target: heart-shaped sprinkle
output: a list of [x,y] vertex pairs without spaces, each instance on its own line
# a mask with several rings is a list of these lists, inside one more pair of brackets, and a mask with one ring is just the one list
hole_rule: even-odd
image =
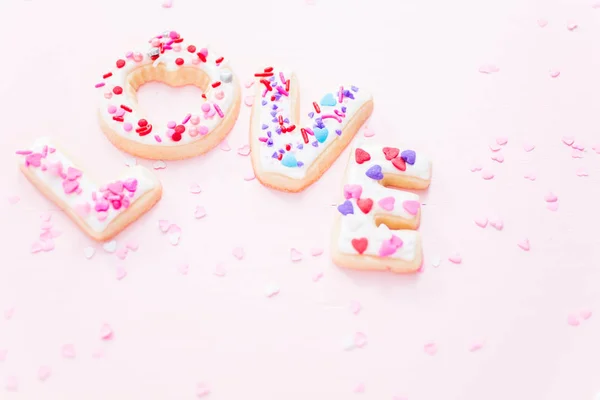
[[478,351],[482,349],[484,344],[483,343],[483,342],[478,341],[480,342],[476,342],[470,345],[469,350],[470,352],[474,352]]
[[499,72],[500,69],[496,66],[492,64],[487,64],[480,66],[479,71],[481,73],[488,74],[495,73]]
[[482,217],[480,218],[476,218],[474,221],[476,225],[482,228],[484,228],[486,227],[488,223],[488,219],[486,217]]
[[174,246],[178,245],[179,242],[181,237],[181,233],[182,231],[180,227],[175,224],[171,224],[173,225],[170,225],[167,233],[168,233],[169,237],[169,242]]
[[382,172],[382,169],[380,165],[373,165],[373,166],[369,168],[366,172],[366,176],[372,179],[376,180],[380,180],[384,178],[384,176]]
[[82,176],[82,171],[72,167],[69,167],[67,171],[67,175],[66,179],[71,180],[75,180]]
[[34,242],[31,247],[30,252],[35,254],[43,250],[42,244],[39,242]]
[[113,337],[113,331],[109,324],[103,324],[100,330],[100,338],[103,340],[111,340]]
[[497,138],[496,139],[496,143],[499,145],[503,146],[507,144],[508,142],[508,138],[504,137],[499,137]]
[[128,251],[129,250],[125,247],[122,247],[117,250],[115,254],[119,259],[123,260],[127,257]]
[[589,175],[586,169],[582,167],[583,168],[578,168],[576,172],[576,175],[580,177],[585,177],[589,176]]
[[251,181],[255,179],[255,175],[253,170],[251,169],[249,169],[245,174],[243,178],[246,181]]
[[365,214],[368,214],[371,210],[374,204],[373,200],[369,198],[364,198],[362,199],[358,199],[357,201],[357,205],[361,211]]
[[200,219],[206,216],[206,212],[205,208],[201,206],[197,206],[194,212],[194,216],[196,219]]
[[287,167],[293,168],[298,166],[298,162],[294,154],[290,152],[287,152],[283,157],[281,161],[281,164]]
[[401,152],[401,158],[408,164],[413,166],[416,160],[416,152],[412,150],[405,150]]
[[64,344],[61,349],[61,353],[64,358],[71,359],[75,358],[76,354],[74,345],[70,344]]
[[189,264],[182,264],[177,267],[178,272],[183,275],[187,275],[189,271]]
[[210,395],[210,390],[207,384],[203,383],[198,383],[196,386],[196,396],[199,397],[203,397],[208,395],[209,393]]
[[114,253],[115,252],[117,247],[117,243],[116,240],[111,240],[113,241],[106,242],[103,244],[103,248],[106,252],[110,253]]
[[20,197],[15,195],[8,197],[9,204],[13,205],[18,203],[20,201]]
[[565,145],[570,146],[573,144],[575,139],[572,137],[568,136],[564,136],[563,138],[562,136],[562,141]]
[[546,27],[548,23],[548,21],[544,19],[538,19],[537,22],[538,26],[542,28]]
[[345,203],[340,204],[337,208],[339,212],[343,215],[353,214],[354,212],[353,206],[351,201],[347,200],[343,202]]
[[354,388],[354,392],[357,393],[364,393],[366,389],[366,385],[365,384],[361,382],[362,383],[358,383]]
[[523,239],[517,244],[521,249],[525,251],[529,251],[530,249],[530,244],[528,239]]
[[503,153],[499,152],[494,154],[491,157],[491,159],[500,163],[503,163],[504,159]]
[[582,319],[587,320],[592,316],[592,311],[590,310],[584,310],[582,311],[581,311],[579,315],[580,315]]
[[326,140],[328,136],[329,132],[327,128],[318,128],[318,127],[313,129],[314,135],[318,142],[320,143],[324,143]]
[[431,265],[436,268],[440,266],[441,264],[441,258],[436,256],[436,257],[433,258],[431,262]]
[[242,156],[247,156],[249,155],[251,150],[249,145],[245,145],[237,149],[237,153]]
[[92,247],[87,247],[85,248],[84,249],[84,255],[86,259],[90,259],[94,256],[95,252],[95,249]]
[[557,211],[558,209],[558,202],[554,202],[552,203],[547,203],[547,205],[546,206],[548,210],[553,211]]
[[576,141],[572,144],[572,148],[583,151],[584,149],[585,151],[585,145],[584,145],[581,143]]
[[550,202],[550,203],[558,201],[558,197],[552,192],[548,192],[544,197],[544,199],[546,202]]
[[324,275],[322,272],[318,272],[320,273],[315,274],[312,279],[315,283],[319,281]]
[[356,332],[354,336],[354,346],[358,348],[363,348],[367,343],[367,337],[364,333],[360,332]]
[[198,194],[202,191],[200,186],[196,183],[194,183],[190,185],[189,189],[190,193],[194,194]]
[[79,187],[79,183],[76,181],[64,180],[62,183],[63,188],[65,193],[68,194],[70,194],[76,191]]
[[398,247],[394,245],[391,241],[392,240],[383,240],[382,243],[378,253],[380,257],[385,257],[389,256],[393,254],[397,251]]
[[232,250],[232,255],[239,260],[241,260],[244,258],[245,254],[244,249],[240,247],[237,247]]
[[499,151],[502,147],[497,144],[497,143],[493,143],[489,145],[490,150],[494,152]]
[[14,315],[15,309],[14,307],[10,307],[4,310],[4,318],[7,320],[11,320]]
[[495,218],[490,220],[490,225],[496,229],[498,230],[502,230],[504,225],[503,226],[503,221],[499,218]]
[[159,228],[161,231],[161,232],[165,233],[169,230],[170,224],[168,220],[158,220]]
[[431,356],[435,355],[437,352],[438,351],[437,346],[435,343],[431,342],[424,345],[424,349],[425,353]]
[[558,78],[560,76],[561,72],[558,70],[557,70],[554,69],[549,71],[549,74],[551,78]]
[[399,170],[401,171],[405,171],[406,169],[406,163],[403,158],[398,157],[391,160],[393,165]]
[[530,143],[525,143],[523,146],[524,151],[526,152],[530,152],[535,149],[535,145],[534,145]]
[[353,247],[359,254],[363,254],[366,250],[368,245],[368,239],[366,238],[361,238],[357,239],[352,239],[351,243]]
[[227,273],[225,266],[222,264],[220,263],[216,265],[213,274],[218,277],[222,277],[226,276],[226,271]]
[[369,153],[359,148],[356,148],[355,153],[355,157],[356,163],[361,164],[371,159],[371,157]]
[[470,171],[473,172],[477,172],[482,170],[482,166],[479,164],[474,164],[470,167]]
[[328,106],[332,107],[336,105],[337,103],[337,101],[335,97],[332,93],[328,93],[321,99],[320,104],[322,106]]
[[231,148],[227,140],[225,139],[220,143],[219,147],[221,150],[227,152],[231,150]]
[[254,103],[255,97],[256,96],[246,96],[244,99],[244,104],[249,107],[252,107]]
[[129,179],[128,179],[123,182],[122,183],[125,189],[130,192],[135,192],[137,188],[138,184],[138,183],[137,179],[131,178]]
[[572,158],[583,158],[584,154],[584,152],[576,149],[573,149],[572,154],[571,153]]
[[403,207],[405,211],[411,215],[415,215],[419,212],[420,206],[420,202],[413,200],[407,200],[403,202]]
[[388,147],[384,147],[383,150],[386,160],[390,161],[391,160],[397,157],[399,153],[399,149],[397,148]]
[[264,292],[266,297],[270,298],[276,296],[280,291],[279,287],[275,284],[271,283],[266,286]]
[[296,249],[294,248],[293,247],[290,251],[290,257],[291,261],[296,262],[302,260],[302,253]]
[[567,28],[569,31],[573,31],[577,29],[578,27],[579,26],[575,23],[572,22],[567,24]]
[[455,264],[461,264],[462,262],[462,257],[460,256],[461,255],[457,253],[452,255],[447,259],[451,262]]
[[362,193],[362,186],[357,184],[346,184],[344,187],[344,197],[347,199],[356,198],[354,199],[359,199]]
[[163,8],[171,8],[173,4],[173,0],[163,0],[161,5],[162,5]]
[[138,242],[134,240],[131,240],[126,243],[126,248],[132,251],[137,251],[139,247],[139,243]]
[[153,162],[153,167],[155,170],[164,169],[168,166],[166,164],[165,162],[161,160],[158,160]]
[[350,304],[350,310],[352,314],[358,315],[362,308],[360,303],[356,301],[351,301]]
[[395,202],[395,198],[391,196],[380,199],[377,204],[383,209],[387,211],[392,211],[394,208]]
[[121,280],[123,279],[127,276],[127,272],[124,267],[120,266],[119,265],[116,269],[116,278],[117,280]]
[[107,188],[111,193],[116,194],[120,194],[123,190],[124,187],[122,182],[121,181],[117,181],[107,185]]
[[323,254],[324,250],[323,248],[312,248],[310,252],[313,257],[315,257],[319,256]]
[[47,366],[40,366],[38,370],[37,376],[40,381],[46,381],[51,375],[51,368]]
[[482,171],[482,175],[481,175],[484,180],[490,180],[494,178],[494,174],[492,172],[488,171]]
[[373,137],[375,135],[375,131],[372,129],[366,126],[363,132],[363,136],[369,138],[369,137]]
[[576,314],[569,314],[567,318],[567,324],[571,326],[575,327],[580,325],[580,322]]

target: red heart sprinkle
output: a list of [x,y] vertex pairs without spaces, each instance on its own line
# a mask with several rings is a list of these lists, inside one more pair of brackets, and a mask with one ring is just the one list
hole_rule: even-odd
[[357,148],[355,152],[355,158],[357,163],[360,164],[370,160],[371,158],[370,154],[367,152],[359,148]]
[[399,149],[398,148],[384,147],[383,150],[386,160],[391,160],[397,157],[399,153]]
[[406,169],[406,162],[400,157],[392,159],[392,163],[395,167],[401,171],[405,171]]
[[366,238],[362,238],[358,239],[354,239],[351,241],[352,245],[359,254],[363,254],[366,249],[368,245],[368,239]]
[[358,199],[357,202],[358,207],[360,208],[363,213],[368,214],[372,208],[374,203],[372,199],[368,198],[364,199]]

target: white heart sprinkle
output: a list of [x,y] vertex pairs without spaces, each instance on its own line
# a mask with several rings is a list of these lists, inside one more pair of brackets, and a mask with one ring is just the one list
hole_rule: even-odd
[[158,160],[153,163],[153,167],[155,170],[164,169],[168,166],[166,164],[165,162],[161,160]]
[[226,139],[221,142],[220,146],[219,146],[222,151],[226,151],[227,152],[231,150],[231,148],[228,143]]
[[265,290],[265,294],[267,297],[271,297],[275,296],[279,293],[279,289],[280,290],[278,286],[273,284],[270,284],[266,286]]
[[194,216],[196,219],[200,219],[206,216],[206,212],[205,208],[201,206],[197,206],[194,212]]
[[202,192],[201,187],[196,183],[192,183],[194,184],[190,185],[189,190],[192,194],[198,194]]
[[87,247],[85,248],[84,249],[84,255],[86,259],[90,259],[94,256],[95,252],[95,249],[92,247]]
[[105,242],[103,245],[103,249],[107,252],[110,253],[114,253],[116,250],[117,244],[116,240],[113,240],[109,242]]
[[291,259],[294,263],[295,262],[302,260],[302,253],[299,251],[293,248],[292,247],[290,254]]

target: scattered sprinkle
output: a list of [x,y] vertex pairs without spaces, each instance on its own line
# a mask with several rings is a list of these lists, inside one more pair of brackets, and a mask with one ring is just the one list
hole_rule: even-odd
[[323,254],[324,250],[323,248],[312,248],[311,250],[311,254],[314,258],[315,257],[319,256]]
[[499,163],[503,163],[504,161],[504,157],[502,153],[501,152],[497,152],[497,153],[492,154],[491,159]]
[[530,152],[535,149],[535,145],[534,145],[530,143],[524,143],[523,146],[524,151],[526,152]]
[[488,223],[488,219],[486,217],[482,217],[480,218],[476,218],[474,221],[476,225],[482,228],[484,228],[486,227]]
[[530,172],[524,175],[524,178],[529,180],[534,181],[536,180],[536,175],[534,173]]
[[117,243],[116,240],[111,240],[113,241],[106,242],[103,244],[103,248],[106,252],[110,253],[114,253],[115,252],[117,247]]
[[579,26],[575,23],[574,23],[570,22],[572,23],[567,24],[567,28],[569,31],[573,31],[577,29],[578,27]]
[[116,250],[115,254],[119,259],[123,260],[127,257],[128,251],[129,250],[125,247],[123,247]]
[[322,272],[319,272],[314,275],[312,279],[315,283],[319,281],[324,275]]
[[43,382],[47,380],[50,377],[51,373],[51,368],[48,366],[40,366],[38,370],[37,376],[39,380]]
[[508,138],[504,137],[499,137],[497,138],[496,139],[496,143],[499,145],[503,146],[507,144],[508,142]]
[[194,213],[194,217],[197,219],[200,219],[206,216],[207,213],[206,212],[205,208],[201,206],[196,206]]
[[580,150],[576,149],[573,149],[572,154],[572,158],[583,158],[584,154],[584,152]]
[[360,303],[358,301],[354,301],[354,300],[350,302],[350,310],[353,314],[358,315],[360,312],[362,308]]
[[4,316],[5,320],[9,320],[13,317],[15,312],[15,308],[13,307],[9,307],[4,310]]
[[437,352],[438,351],[437,346],[435,343],[431,342],[424,345],[424,349],[425,353],[431,356],[434,356]]
[[574,143],[574,138],[569,136],[564,136],[563,138],[562,136],[562,141],[565,145],[570,146]]
[[224,277],[226,274],[226,270],[223,264],[220,263],[216,265],[214,272],[213,272],[215,276],[222,277]]
[[544,200],[547,202],[551,203],[556,202],[558,201],[558,197],[552,192],[548,192],[544,197]]
[[255,179],[255,174],[252,168],[245,173],[245,174],[243,178],[246,181],[251,181]]
[[560,75],[561,74],[559,70],[550,70],[549,74],[551,78],[558,78]]
[[15,195],[11,196],[10,197],[9,195],[8,200],[11,205],[17,204],[20,200],[20,197]]
[[495,73],[499,72],[500,69],[496,66],[491,64],[485,64],[487,65],[483,65],[479,68],[479,72],[481,73],[488,74]]
[[202,191],[200,186],[196,183],[194,183],[190,185],[189,189],[190,193],[194,194],[198,194]]
[[163,0],[162,5],[163,8],[171,8],[173,4],[173,0]]
[[94,256],[95,252],[95,250],[93,247],[89,247],[84,248],[84,255],[86,259],[90,259]]
[[241,260],[244,258],[245,254],[244,249],[241,247],[235,247],[232,252],[233,256],[239,260]]
[[255,96],[251,95],[253,96],[246,96],[244,99],[244,104],[249,107],[252,107],[254,102]]
[[489,146],[490,150],[494,152],[499,151],[501,148],[501,146],[496,143],[491,143]]
[[210,390],[207,384],[203,383],[198,383],[196,386],[196,396],[199,397],[203,397],[208,395],[209,393],[210,395]]
[[270,284],[266,286],[265,291],[265,296],[270,298],[275,296],[280,293],[279,292],[280,290],[278,286],[273,284]]
[[61,354],[63,358],[70,359],[74,359],[76,355],[75,349],[74,345],[70,344],[66,344],[62,346],[61,350]]
[[523,239],[517,244],[521,249],[525,251],[529,251],[530,249],[530,244],[528,239]]
[[546,27],[548,23],[548,21],[544,19],[538,19],[537,22],[538,26],[542,28]]
[[231,150],[231,147],[229,145],[227,140],[226,139],[222,141],[219,146],[222,151],[226,151],[227,152]]
[[103,324],[100,330],[100,338],[103,340],[111,340],[113,337],[113,331],[109,324]]
[[504,225],[503,226],[503,222],[500,218],[490,219],[490,225],[496,229],[497,230],[502,230]]
[[367,126],[366,126],[363,133],[363,136],[368,138],[369,137],[373,137],[375,135],[375,131],[370,128]]
[[580,312],[580,316],[585,320],[588,320],[592,315],[592,311],[588,310],[584,310]]
[[364,393],[366,388],[364,383],[360,382],[362,383],[359,383],[355,386],[354,391],[356,393]]
[[451,262],[455,264],[461,264],[462,262],[462,258],[460,254],[456,253],[452,255],[447,259]]
[[577,315],[573,314],[569,314],[567,318],[567,324],[574,327],[581,325]]
[[137,251],[139,247],[139,243],[134,240],[131,240],[126,243],[126,248],[133,251]]
[[174,246],[178,245],[179,241],[180,241],[182,229],[179,226],[175,224],[171,224],[169,227],[168,232],[167,232],[169,236],[169,242]]
[[494,174],[492,172],[488,171],[482,171],[482,178],[485,180],[490,180],[494,178]]
[[474,164],[470,167],[470,171],[473,172],[477,172],[482,170],[482,166],[479,164]]
[[436,268],[440,266],[441,264],[441,258],[436,256],[435,258],[434,256],[431,262],[431,265]]
[[177,267],[178,272],[183,275],[187,275],[189,271],[189,264],[182,264]]
[[475,352],[483,348],[483,342],[478,341],[480,342],[475,342],[469,347],[469,351],[471,352]]
[[165,162],[161,160],[158,160],[153,162],[153,167],[155,170],[164,169],[168,166],[166,164]]
[[170,226],[170,224],[168,220],[160,220],[158,221],[159,225],[159,230],[160,228],[161,232],[166,233],[168,230]]
[[249,145],[245,145],[237,149],[237,153],[242,156],[247,156],[249,155],[251,150]]
[[576,175],[580,177],[587,177],[588,175],[588,173],[586,169],[584,168],[580,168],[576,170]]
[[121,280],[125,278],[127,276],[127,272],[123,266],[118,266],[116,269],[116,278],[117,280]]
[[292,248],[290,252],[291,261],[296,262],[302,260],[302,253],[299,251],[293,248]]
[[553,202],[555,203],[547,203],[546,207],[547,207],[548,210],[553,211],[557,211],[558,209],[558,202]]

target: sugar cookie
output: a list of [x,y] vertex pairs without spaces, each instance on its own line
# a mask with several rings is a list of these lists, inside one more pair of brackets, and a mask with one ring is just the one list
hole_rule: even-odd
[[343,190],[345,201],[337,207],[339,215],[334,228],[332,254],[334,263],[343,267],[370,270],[389,270],[400,273],[414,272],[419,269],[422,263],[421,241],[417,229],[420,222],[420,203],[418,194],[397,190],[398,188],[413,189],[424,189],[428,187],[431,179],[431,163],[427,158],[412,150],[363,144],[353,149],[346,172],[345,183]]
[[[187,158],[202,154],[217,146],[227,135],[232,128],[239,114],[240,102],[240,89],[238,81],[224,58],[205,48],[197,47],[193,44],[185,41],[177,32],[171,31],[151,38],[148,52],[128,52],[124,58],[117,60],[114,68],[103,75],[103,80],[96,85],[100,98],[98,113],[101,128],[112,143],[122,150],[139,157],[150,159],[175,160]],[[154,125],[139,108],[136,93],[139,87],[148,81],[158,81],[174,87],[193,85],[202,89],[204,102],[197,113],[182,116],[176,121],[170,121],[164,126]]]
[[89,236],[98,241],[109,240],[150,209],[160,200],[162,193],[162,186],[154,174],[144,167],[136,166],[128,168],[121,178],[102,186],[96,185],[87,174],[73,162],[65,153],[61,151],[46,137],[35,140],[33,147],[29,150],[18,151],[20,169],[34,186],[59,207]]
[[313,102],[308,116],[309,121],[300,125],[299,84],[295,74],[288,70],[270,67],[255,75],[257,80],[255,100],[251,117],[250,140],[253,167],[257,178],[262,184],[282,191],[299,192],[319,179],[347,146],[373,111],[373,101],[371,95],[364,90],[350,85],[339,86],[334,90],[325,94],[319,101]]

